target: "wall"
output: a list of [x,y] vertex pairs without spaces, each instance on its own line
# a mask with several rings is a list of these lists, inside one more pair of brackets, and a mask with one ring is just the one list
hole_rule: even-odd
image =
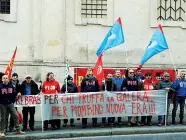
[[[13,70],[19,73],[21,79],[24,79],[25,74],[29,74],[33,75],[34,79],[38,79],[38,77],[44,80],[45,76],[48,71],[54,71],[57,81],[63,81],[65,66],[64,60],[65,56],[68,56],[70,65],[74,67],[81,66],[79,67],[94,66],[97,58],[96,51],[110,28],[102,25],[93,25],[79,26],[75,25],[75,4],[74,0],[55,0],[55,2],[51,0],[18,0],[18,16],[17,23],[11,23],[0,21],[0,35],[1,39],[0,44],[3,47],[0,52],[0,70],[4,71],[12,55],[15,46],[18,46],[18,53],[17,53],[15,66]],[[103,61],[105,67],[127,67],[126,61],[125,48],[127,48],[127,52],[130,65],[136,67],[139,63],[144,52],[155,29],[150,27],[150,1],[122,0],[114,0],[113,10],[114,12],[114,21],[120,16],[122,20],[125,37],[125,43],[104,53]],[[186,42],[185,38],[186,34],[186,30],[181,28],[171,27],[164,27],[164,31],[177,68],[186,68],[184,61],[185,59],[184,55],[186,50],[185,46]],[[145,65],[145,67],[173,67],[167,50],[148,61]],[[73,67],[71,70],[71,74],[73,74]]]

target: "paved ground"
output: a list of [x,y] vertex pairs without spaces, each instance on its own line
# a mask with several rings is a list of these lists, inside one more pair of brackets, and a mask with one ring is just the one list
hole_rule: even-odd
[[[53,139],[49,139],[52,140],[185,140],[186,138],[186,133],[168,133],[164,134],[160,133],[162,134],[145,134],[129,135],[121,135],[107,136],[103,136],[89,137],[85,137],[73,138],[69,138]],[[47,139],[43,139],[41,140],[45,140]]]
[[[109,127],[109,126],[104,128],[98,127],[95,128],[91,126],[91,119],[89,119],[89,123],[88,128],[84,129],[81,128],[81,121],[77,121],[76,119],[76,127],[73,128],[69,126],[66,128],[62,128],[59,130],[54,130],[56,131],[49,130],[42,132],[41,129],[41,122],[36,122],[36,131],[33,132],[27,131],[26,134],[22,135],[16,135],[12,132],[7,133],[6,137],[0,139],[3,140],[15,140],[20,139],[18,140],[23,140],[48,139],[68,138],[79,137],[79,138],[84,137],[106,136],[125,135],[144,134],[164,133],[186,132],[186,125],[172,125],[165,127],[166,126],[158,127],[157,124],[157,117],[153,117],[153,126],[149,127],[150,126],[136,127],[128,127],[126,122],[127,118],[126,117],[123,119],[123,123],[125,123],[121,126]],[[101,121],[99,118],[99,122]]]

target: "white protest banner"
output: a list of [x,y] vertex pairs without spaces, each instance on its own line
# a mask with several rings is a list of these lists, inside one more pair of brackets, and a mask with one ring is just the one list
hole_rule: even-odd
[[15,103],[15,107],[22,107],[20,106],[24,107],[25,105],[25,107],[30,106],[35,106],[39,104],[41,104],[41,96],[39,95],[30,95],[26,96],[17,96],[16,99]]
[[65,94],[45,95],[41,95],[42,111],[43,120],[59,119],[82,118],[91,118],[98,117],[96,118],[105,117],[111,117],[134,116],[145,116],[154,115],[152,116],[161,115],[166,115],[166,102],[167,94],[165,90],[154,90],[152,91],[144,91],[122,92],[105,92],[83,93],[69,94],[63,95]]

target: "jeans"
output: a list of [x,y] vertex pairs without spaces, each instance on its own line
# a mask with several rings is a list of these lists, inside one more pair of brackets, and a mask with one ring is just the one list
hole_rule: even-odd
[[180,121],[182,124],[184,117],[184,111],[185,101],[185,97],[181,97],[177,96],[178,97],[175,97],[174,101],[173,105],[174,104],[172,112],[172,123],[175,123],[176,113],[178,107],[178,103],[180,106],[180,116],[179,114]]
[[[167,101],[167,113],[166,118],[168,123],[169,114],[169,111],[171,102],[171,98],[168,98]],[[163,123],[165,120],[165,115],[161,115],[159,116],[158,117],[158,121],[159,123]]]
[[[6,130],[8,127],[8,120],[10,115],[9,125],[9,129],[11,129],[9,130],[14,129],[14,120],[10,114],[8,109],[7,115],[7,119]],[[17,110],[16,106],[15,109]]]
[[13,103],[11,104],[3,105],[5,104],[0,104],[0,132],[3,132],[4,134],[7,123],[7,116],[8,110],[13,119],[15,128],[16,128],[16,131],[20,131],[20,127],[18,123],[18,114],[15,108]]

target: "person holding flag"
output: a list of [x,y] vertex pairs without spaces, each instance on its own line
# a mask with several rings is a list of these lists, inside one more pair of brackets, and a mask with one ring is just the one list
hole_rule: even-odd
[[[66,82],[65,85],[64,83],[61,89],[61,93],[65,94],[66,93],[78,93],[78,89],[76,85],[73,83],[73,78],[69,75],[68,74],[67,81],[67,86],[66,86]],[[74,119],[70,119],[70,123],[71,127],[75,127],[74,123]],[[67,127],[67,125],[68,119],[64,119],[64,122],[63,127]],[[67,87],[67,90],[66,88],[66,87]]]

